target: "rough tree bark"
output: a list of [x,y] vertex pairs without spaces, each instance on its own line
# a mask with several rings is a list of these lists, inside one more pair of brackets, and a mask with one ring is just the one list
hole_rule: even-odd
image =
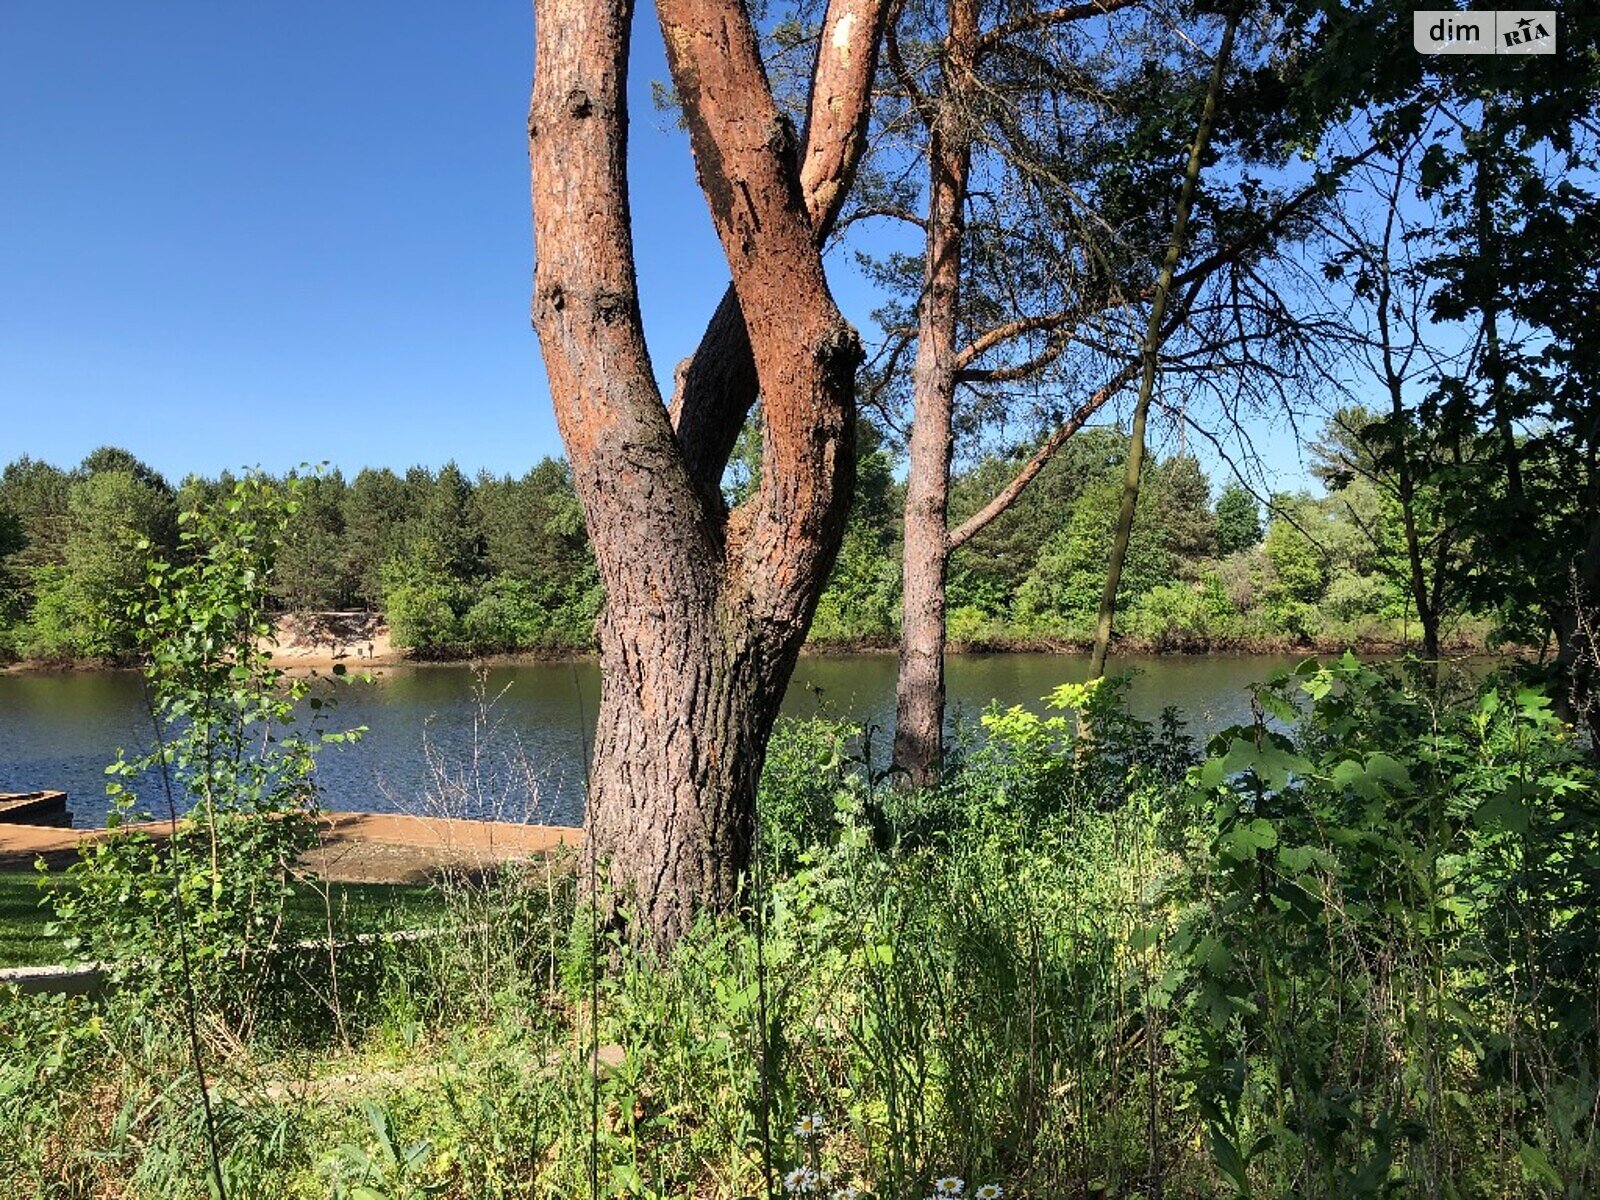
[[912,369],[913,411],[904,517],[903,601],[894,762],[911,786],[925,786],[937,780],[941,760],[944,701],[945,600],[948,559],[948,502],[964,219],[971,151],[969,120],[977,82],[973,68],[979,31],[977,0],[951,0],[943,67],[943,88],[937,110],[928,121],[930,175],[923,290],[918,309],[917,349]]
[[[599,628],[603,678],[585,826],[618,904],[660,949],[677,940],[701,908],[732,908],[752,849],[755,791],[772,723],[842,534],[854,476],[853,391],[860,343],[831,298],[819,255],[816,219],[830,186],[843,190],[855,165],[869,84],[882,4],[835,0],[818,57],[812,102],[811,186],[803,188],[799,146],[774,102],[748,15],[738,0],[659,0],[658,13],[701,184],[733,277],[734,315],[720,311],[697,358],[721,372],[683,372],[671,416],[654,378],[638,308],[626,171],[626,82],[632,5],[625,0],[536,0],[535,77],[528,121],[536,256],[533,311],[556,413],[608,600]],[[767,420],[759,491],[730,514],[715,493],[715,480],[758,388]]]

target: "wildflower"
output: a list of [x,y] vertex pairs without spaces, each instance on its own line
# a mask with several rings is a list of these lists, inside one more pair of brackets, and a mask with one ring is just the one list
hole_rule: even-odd
[[994,1183],[987,1183],[976,1189],[975,1200],[1001,1200],[1004,1194],[1001,1185]]
[[810,1167],[795,1167],[784,1178],[784,1189],[791,1194],[809,1194],[816,1190],[819,1179],[817,1172]]
[[823,1115],[819,1113],[802,1114],[796,1123],[795,1128],[795,1135],[804,1141],[823,1133],[825,1122]]
[[945,1176],[934,1181],[935,1194],[939,1197],[960,1197],[964,1189],[964,1182],[961,1178],[953,1176]]
[[845,1185],[834,1190],[832,1194],[831,1200],[859,1200],[860,1193],[858,1188],[853,1185]]

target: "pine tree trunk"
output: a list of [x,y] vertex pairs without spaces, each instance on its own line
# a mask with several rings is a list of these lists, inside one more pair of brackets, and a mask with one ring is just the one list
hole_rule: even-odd
[[977,35],[977,8],[973,0],[953,0],[950,12],[951,32],[946,44],[945,86],[930,133],[930,188],[923,293],[919,307],[917,351],[912,370],[914,415],[909,447],[904,527],[902,627],[898,676],[894,766],[904,782],[917,788],[938,782],[943,754],[943,723],[945,703],[946,587],[950,545],[948,507],[964,223],[970,161],[967,105],[974,81],[972,71]]
[[768,739],[793,663],[793,654],[772,654],[754,630],[721,632],[703,627],[703,613],[683,608],[675,620],[653,628],[612,611],[603,623],[601,642],[604,670],[589,800],[589,832],[615,898],[659,944],[670,944],[684,934],[701,908],[725,912],[736,904],[741,874],[749,868],[753,844],[756,789]]

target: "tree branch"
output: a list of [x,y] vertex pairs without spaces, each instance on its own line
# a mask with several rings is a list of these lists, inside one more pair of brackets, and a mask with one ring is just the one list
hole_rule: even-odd
[[958,373],[965,371],[976,358],[1006,341],[1030,332],[1057,330],[1064,326],[1077,323],[1082,317],[1079,311],[1062,312],[1021,317],[990,329],[980,335],[955,355],[955,365]]
[[993,50],[1011,37],[1024,32],[1090,18],[1137,5],[1142,0],[1087,0],[1087,2],[1033,11],[987,31],[978,40],[977,51],[980,56]]
[[[835,224],[864,147],[877,55],[890,0],[830,0],[819,44],[800,170],[801,194],[812,225],[812,242],[820,247]],[[740,429],[760,390],[746,323],[735,288],[730,286],[722,297],[694,354],[678,366],[669,416],[690,473],[701,493],[715,505],[720,505],[720,482]]]
[[1248,234],[1196,261],[1174,277],[1174,284],[1181,285],[1206,276],[1240,258],[1278,232],[1284,224],[1310,206],[1314,200],[1327,194],[1328,190],[1352,170],[1380,151],[1386,143],[1380,139],[1356,155],[1339,159],[1333,168],[1275,207],[1258,227]]
[[835,232],[840,231],[860,221],[876,218],[888,218],[912,225],[925,230],[926,222],[922,217],[903,208],[890,205],[874,205],[855,209],[838,221]]
[[989,502],[950,533],[948,545],[952,551],[965,544],[1006,511],[1051,460],[1059,449],[1073,436],[1120,391],[1140,373],[1142,363],[1132,359],[1116,373],[1107,384],[1091,395],[1036,451],[1012,479]]

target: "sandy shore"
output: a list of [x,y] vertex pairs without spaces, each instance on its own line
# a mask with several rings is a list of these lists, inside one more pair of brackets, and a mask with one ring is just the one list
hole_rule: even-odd
[[284,616],[276,622],[276,643],[272,648],[272,664],[285,668],[324,669],[341,664],[352,670],[394,665],[406,661],[406,653],[392,646],[388,627],[379,614],[364,612],[332,612]]
[[[421,883],[442,871],[480,871],[510,862],[539,858],[563,846],[576,846],[582,842],[582,830],[570,827],[525,825],[495,822],[370,813],[326,813],[319,819],[320,843],[303,862],[322,879],[337,882]],[[28,870],[41,857],[53,868],[66,865],[76,856],[80,845],[117,835],[106,829],[64,829],[0,823],[0,870]],[[121,827],[162,838],[170,831],[165,821]]]

